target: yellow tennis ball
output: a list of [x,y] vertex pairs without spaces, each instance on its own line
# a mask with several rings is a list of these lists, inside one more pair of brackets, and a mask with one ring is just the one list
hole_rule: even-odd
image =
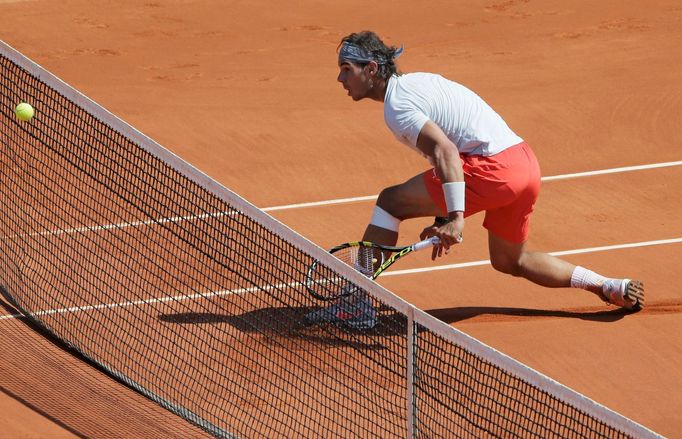
[[28,121],[32,119],[35,113],[33,108],[29,103],[23,102],[16,106],[15,113],[18,119],[22,121]]

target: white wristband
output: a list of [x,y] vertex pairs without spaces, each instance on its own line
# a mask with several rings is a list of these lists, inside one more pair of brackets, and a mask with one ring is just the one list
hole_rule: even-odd
[[458,211],[465,212],[465,182],[450,182],[442,184],[446,205],[448,212]]

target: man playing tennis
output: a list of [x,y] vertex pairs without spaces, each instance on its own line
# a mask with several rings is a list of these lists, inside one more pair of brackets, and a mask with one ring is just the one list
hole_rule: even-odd
[[[644,290],[641,281],[608,278],[582,267],[573,265],[548,254],[528,251],[526,245],[529,234],[529,222],[540,187],[540,170],[534,154],[528,145],[510,129],[500,116],[476,94],[462,85],[431,73],[399,73],[394,61],[403,50],[386,46],[375,33],[367,31],[344,36],[339,47],[338,65],[340,70],[338,80],[354,101],[370,99],[384,103],[384,120],[397,139],[428,159],[433,168],[400,184],[381,191],[363,240],[395,246],[401,221],[419,217],[436,217],[436,222],[423,230],[420,237],[438,236],[442,243],[434,247],[432,259],[440,256],[462,240],[466,216],[485,211],[483,226],[488,230],[490,260],[493,267],[500,272],[522,277],[545,287],[573,287],[588,290],[606,302],[631,310],[640,310],[644,305]],[[362,318],[346,311],[340,305],[332,305],[326,314],[318,313],[319,320],[338,321]],[[366,307],[357,309],[365,321],[375,321],[374,314]]]

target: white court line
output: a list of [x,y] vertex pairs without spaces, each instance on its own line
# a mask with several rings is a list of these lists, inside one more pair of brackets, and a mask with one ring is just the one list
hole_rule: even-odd
[[[261,287],[252,287],[233,290],[223,290],[206,293],[182,294],[171,296],[165,296],[157,298],[144,299],[133,301],[83,306],[77,306],[66,308],[50,309],[29,314],[34,317],[38,317],[47,315],[72,313],[103,309],[111,309],[142,305],[179,301],[191,300],[255,292],[268,291],[283,288],[292,288],[304,285],[298,282],[288,284],[282,283],[274,285],[268,285]],[[5,315],[0,315],[0,320],[4,320],[21,317],[21,314],[9,314]]]
[[[678,166],[682,165],[682,161],[675,161],[671,162],[667,162],[644,165],[622,167],[576,173],[551,176],[542,177],[541,181],[551,181],[585,177],[608,174],[637,171],[642,170]],[[311,207],[323,206],[375,200],[379,195],[366,196],[336,199],[316,202],[311,202],[269,207],[260,209],[266,211],[275,211]]]
[[[631,248],[670,244],[682,243],[682,238],[669,239],[616,245],[561,251],[548,253],[554,256],[558,256],[606,251]],[[455,264],[427,267],[414,269],[398,270],[382,273],[382,277],[396,275],[401,275],[451,269],[455,269],[468,267],[485,265],[489,264],[491,260],[481,260]]]
[[186,221],[191,221],[199,219],[215,218],[235,214],[232,212],[220,212],[216,213],[209,213],[200,215],[184,216],[179,216],[152,220],[125,222],[100,226],[84,226],[76,228],[59,229],[55,230],[31,233],[24,235],[9,235],[1,238],[6,239],[20,238],[26,236],[32,237],[45,236],[55,236],[65,234],[80,233],[116,229],[121,229],[129,227],[154,225],[157,224],[174,223]]
[[645,165],[631,166],[584,172],[543,177],[541,181],[548,181],[568,179],[615,173],[627,172],[660,168],[676,166],[682,165],[682,161],[674,161],[672,162],[668,162]]
[[[231,290],[223,290],[206,293],[199,293],[188,295],[178,295],[127,302],[114,303],[46,310],[33,313],[31,315],[37,317],[46,315],[72,313],[101,309],[111,309],[159,303],[207,298],[237,294],[249,293],[304,286],[300,281],[288,284],[282,283],[274,285],[268,285],[261,287],[254,287]],[[682,243],[682,238],[669,239],[634,243],[560,251],[549,253],[556,256],[597,252],[630,248],[670,244]],[[385,272],[382,277],[461,268],[490,264],[489,259],[470,262],[420,268]],[[21,317],[21,314],[0,315],[0,321]]]

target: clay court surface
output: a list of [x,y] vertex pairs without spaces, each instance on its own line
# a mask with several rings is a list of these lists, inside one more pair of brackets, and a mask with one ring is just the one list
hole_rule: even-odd
[[[0,1],[0,38],[144,133],[323,248],[360,237],[371,214],[373,199],[336,203],[328,201],[371,196],[424,170],[428,163],[396,141],[384,125],[381,103],[352,101],[337,82],[336,47],[344,34],[372,28],[389,44],[406,46],[399,65],[403,71],[434,71],[470,87],[490,103],[537,154],[545,177],[579,175],[545,180],[532,222],[530,248],[547,252],[567,252],[566,260],[614,277],[638,277],[647,285],[647,308],[630,315],[605,305],[590,293],[568,289],[549,290],[495,272],[485,261],[488,257],[486,235],[478,215],[467,221],[465,242],[444,258],[432,263],[426,253],[407,259],[395,269],[452,267],[384,277],[380,283],[416,306],[575,390],[667,437],[681,437],[682,427],[682,219],[682,130],[682,67],[682,5],[676,0],[632,1],[536,0],[337,2],[302,0],[298,2],[181,0],[117,1]],[[100,383],[108,378],[14,318],[0,319],[0,436],[25,438],[93,436],[160,437],[172,434],[191,436],[197,432],[183,422],[171,420],[164,410],[113,383],[105,394]],[[414,242],[425,221],[404,222],[400,243]],[[630,167],[611,174],[590,172]],[[311,207],[293,205],[320,201]]]

